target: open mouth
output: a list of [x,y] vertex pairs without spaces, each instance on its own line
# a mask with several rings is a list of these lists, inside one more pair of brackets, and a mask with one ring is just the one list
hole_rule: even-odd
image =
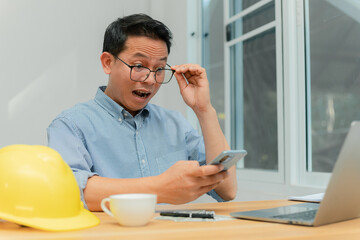
[[146,98],[152,93],[148,92],[147,92],[139,90],[134,90],[132,93],[137,96],[142,98]]

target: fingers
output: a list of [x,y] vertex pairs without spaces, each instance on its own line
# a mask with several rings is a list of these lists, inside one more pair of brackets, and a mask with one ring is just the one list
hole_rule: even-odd
[[224,167],[220,164],[216,165],[206,165],[200,166],[198,161],[192,161],[194,160],[190,161],[182,161],[182,164],[186,164],[186,168],[188,173],[189,174],[196,177],[200,177],[213,175],[218,173],[222,171]]
[[192,172],[194,177],[196,177],[196,180],[199,187],[207,186],[215,184],[218,184],[224,180],[228,176],[228,172],[226,171],[222,171],[224,167],[221,165],[206,165],[204,166],[200,166]]
[[182,73],[193,72],[191,73],[202,72],[200,71],[204,69],[200,66],[201,65],[196,64],[183,64],[179,65],[174,65],[170,68],[174,70],[178,73]]
[[198,181],[200,186],[207,186],[215,184],[219,184],[220,183],[229,176],[227,171],[224,171],[213,175],[212,175],[199,178],[199,180]]
[[188,79],[189,79],[193,76],[201,76],[201,75],[205,76],[206,72],[204,68],[203,69],[200,65],[194,64],[184,64],[180,65],[176,65],[171,67],[172,69],[176,71],[176,75],[178,76],[184,74],[184,76]]
[[198,168],[197,172],[197,176],[207,176],[216,174],[220,172],[224,169],[224,166],[220,164],[216,165],[204,165]]
[[200,195],[200,196],[216,188],[220,183],[215,183],[217,184],[214,184],[206,186],[201,187],[199,191]]
[[178,166],[176,171],[178,172],[182,172],[183,170],[184,175],[182,176],[186,176],[191,178],[196,179],[201,186],[213,184],[217,182],[219,182],[226,178],[228,175],[228,171],[223,171],[224,167],[224,166],[220,164],[216,165],[206,165],[200,166],[198,161],[179,161],[173,166],[177,165]]
[[188,85],[186,80],[183,75],[175,72],[175,74],[174,75],[177,81],[180,88],[181,89],[183,89],[187,87],[187,85]]
[[206,193],[216,188],[218,185],[222,183],[224,179],[228,177],[228,173],[227,171],[223,171],[223,172],[217,174],[209,177],[207,177],[206,182],[206,184],[205,184],[199,188],[199,192],[201,195]]

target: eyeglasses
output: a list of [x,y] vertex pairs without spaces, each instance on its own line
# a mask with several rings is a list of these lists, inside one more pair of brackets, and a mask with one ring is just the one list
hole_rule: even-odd
[[[160,84],[165,84],[169,82],[172,78],[175,71],[175,70],[163,68],[159,68],[155,71],[143,66],[130,65],[128,64],[118,57],[114,55],[114,57],[121,61],[122,62],[127,66],[130,68],[130,78],[132,81],[139,82],[143,82],[150,76],[151,72],[155,72],[154,77],[156,82]],[[166,64],[167,66],[171,67],[170,65]]]

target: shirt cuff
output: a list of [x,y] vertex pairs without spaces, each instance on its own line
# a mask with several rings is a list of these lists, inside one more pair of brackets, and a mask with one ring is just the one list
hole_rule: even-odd
[[217,194],[215,190],[211,190],[211,191],[207,193],[209,195],[213,198],[218,202],[226,202],[226,200],[225,200]]
[[86,202],[84,198],[84,194],[83,191],[85,188],[87,184],[88,179],[93,176],[98,174],[96,173],[85,171],[84,170],[72,169],[76,179],[78,185],[80,190],[81,201],[83,202],[85,208],[88,209]]

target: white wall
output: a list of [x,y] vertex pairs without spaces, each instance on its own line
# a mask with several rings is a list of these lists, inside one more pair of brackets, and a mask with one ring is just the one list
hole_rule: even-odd
[[[174,42],[169,59],[169,64],[178,64],[186,62],[186,38],[186,1],[168,0],[68,0],[61,1],[55,0],[0,0],[0,148],[12,144],[47,144],[46,135],[46,129],[53,118],[63,110],[70,107],[79,102],[86,101],[93,98],[98,86],[107,84],[107,76],[103,73],[99,59],[102,49],[103,34],[107,26],[114,20],[119,17],[130,14],[143,12],[163,22],[174,32]],[[152,102],[162,106],[180,111],[185,115],[187,110],[180,96],[176,81],[162,87]]]

